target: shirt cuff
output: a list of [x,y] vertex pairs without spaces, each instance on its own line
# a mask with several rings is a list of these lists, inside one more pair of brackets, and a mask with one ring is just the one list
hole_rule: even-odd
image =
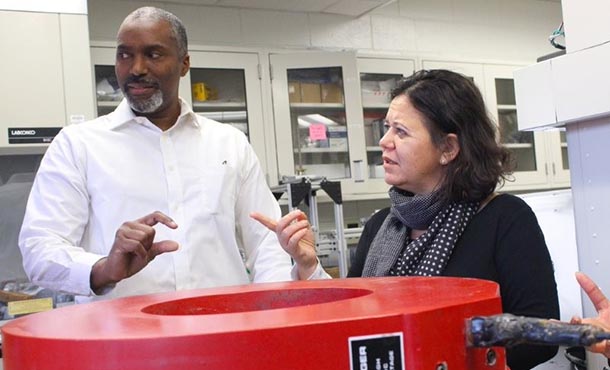
[[91,288],[91,273],[93,265],[106,256],[99,255],[91,253],[85,253],[76,258],[70,273],[71,277],[71,281],[76,281],[78,285],[77,292],[84,292],[80,295],[91,296],[102,296],[110,292],[115,288],[116,284],[108,285],[102,288],[100,292],[96,294]]
[[73,292],[74,294],[86,296],[96,295],[91,291],[90,278],[92,267],[98,260],[104,257],[104,256],[91,253],[81,253],[73,256],[73,261],[69,269],[69,274],[67,291]]
[[[314,271],[306,280],[332,279],[332,278],[323,268],[318,258],[316,268]],[[298,269],[296,264],[294,264],[291,270],[291,278],[293,281],[300,280],[298,274]]]

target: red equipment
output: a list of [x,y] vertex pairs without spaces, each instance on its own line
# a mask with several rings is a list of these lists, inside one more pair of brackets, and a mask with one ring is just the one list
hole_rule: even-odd
[[369,370],[377,369],[410,370],[483,370],[506,369],[504,348],[474,348],[466,345],[466,323],[469,318],[502,313],[498,284],[484,280],[437,277],[385,277],[272,283],[145,295],[65,307],[16,319],[2,327],[4,370],[44,369],[49,370],[137,370],[240,369],[341,370],[346,369]]

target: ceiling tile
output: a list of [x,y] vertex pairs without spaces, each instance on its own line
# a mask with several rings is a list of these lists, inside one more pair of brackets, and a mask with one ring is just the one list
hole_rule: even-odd
[[325,13],[329,13],[346,15],[354,17],[358,17],[371,11],[381,6],[395,1],[393,0],[340,0],[335,2],[335,3],[322,11]]
[[163,2],[178,4],[191,5],[195,5],[204,6],[217,5],[219,1],[220,0],[164,0]]
[[[395,2],[397,0],[151,0],[150,3],[167,3],[179,5],[214,6],[232,8],[296,12],[337,14],[355,17],[360,16],[382,6]],[[116,1],[128,3],[128,0],[96,0],[101,3],[108,3],[112,1]]]
[[242,8],[271,10],[301,12],[320,12],[334,3],[338,0],[219,0],[217,5],[222,6],[237,7]]

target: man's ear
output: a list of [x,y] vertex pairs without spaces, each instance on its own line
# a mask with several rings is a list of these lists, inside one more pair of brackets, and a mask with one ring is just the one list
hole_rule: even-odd
[[184,58],[182,62],[181,75],[181,77],[184,77],[189,70],[190,68],[190,56],[187,54]]
[[456,134],[451,133],[446,135],[441,146],[441,154],[440,163],[445,165],[452,161],[456,158],[460,151],[460,146],[458,138]]

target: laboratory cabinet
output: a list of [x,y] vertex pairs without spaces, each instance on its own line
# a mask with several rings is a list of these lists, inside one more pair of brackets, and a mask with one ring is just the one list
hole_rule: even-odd
[[364,138],[361,101],[358,95],[359,87],[355,54],[350,52],[342,52],[330,53],[326,52],[312,53],[304,53],[290,54],[270,54],[271,75],[278,170],[279,176],[307,176],[311,178],[325,177],[332,180],[339,180],[344,193],[352,193],[365,192],[365,153],[356,149],[363,146]]
[[[518,131],[513,71],[521,66],[425,59],[418,61],[404,57],[367,56],[350,51],[332,52],[289,52],[279,51],[216,49],[195,46],[190,50],[191,70],[181,81],[180,95],[192,105],[196,113],[234,126],[247,136],[258,156],[270,186],[278,185],[285,176],[306,176],[340,181],[345,200],[386,198],[388,186],[385,182],[379,140],[385,132],[384,118],[389,106],[391,90],[401,78],[411,75],[418,68],[433,69],[440,68],[453,70],[471,77],[480,89],[492,117],[499,127],[499,140],[512,152],[516,166],[512,181],[508,181],[501,190],[510,191],[569,187],[569,173],[565,135],[559,131]],[[113,110],[122,98],[114,73],[114,45],[94,44],[91,49],[96,86],[97,114],[105,114]]]
[[426,69],[447,69],[461,73],[471,78],[479,88],[482,94],[489,113],[498,125],[500,142],[509,149],[515,162],[515,166],[512,181],[507,181],[501,190],[506,191],[520,191],[524,190],[569,187],[569,169],[567,159],[567,146],[564,135],[558,129],[542,131],[519,131],[517,121],[517,109],[515,95],[513,72],[523,66],[429,60],[422,60],[422,67]]
[[[191,105],[195,113],[222,123],[232,125],[247,136],[257,155],[265,171],[266,169],[265,132],[263,125],[263,107],[261,89],[259,54],[254,52],[220,52],[189,49],[191,67],[188,73],[180,80],[179,95]],[[114,72],[115,50],[114,45],[102,46],[96,45],[91,48],[96,87],[97,115],[107,114],[115,109],[123,97]]]
[[341,181],[342,190],[347,198],[386,197],[388,187],[384,180],[379,140],[384,132],[384,118],[389,105],[391,88],[403,77],[412,74],[414,69],[414,60],[357,57],[353,52],[270,54],[275,129],[277,144],[278,172],[280,176],[302,175],[315,178],[322,177]]

